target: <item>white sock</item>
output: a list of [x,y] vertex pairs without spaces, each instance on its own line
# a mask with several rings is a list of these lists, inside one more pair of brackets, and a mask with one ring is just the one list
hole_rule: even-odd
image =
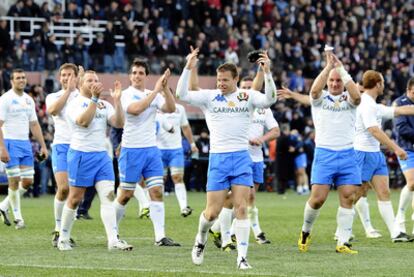
[[135,198],[138,200],[140,209],[141,210],[145,208],[149,208],[149,201],[147,197],[147,194],[142,187],[138,184],[137,183],[134,193]]
[[260,227],[258,216],[259,213],[257,207],[253,206],[255,207],[248,207],[248,214],[252,230],[253,230],[255,238],[256,237],[257,237],[262,231]]
[[104,225],[107,237],[108,244],[114,242],[118,240],[118,231],[116,213],[115,209],[112,202],[110,203],[102,203],[102,201],[101,200],[100,211],[101,219]]
[[23,220],[21,213],[20,194],[18,190],[11,190],[9,187],[8,192],[8,196],[9,200],[13,213],[15,220]]
[[180,210],[182,210],[188,206],[187,203],[187,192],[184,183],[179,183],[175,184],[175,191],[176,197],[178,201],[180,208]]
[[151,201],[149,204],[150,213],[150,217],[152,221],[154,229],[155,237],[155,241],[157,242],[161,240],[161,239],[165,237],[165,213],[164,202]]
[[234,230],[235,226],[235,218],[233,218],[231,227],[230,232],[231,236],[234,235],[235,235],[235,228]]
[[212,225],[210,229],[214,232],[216,233],[217,232],[221,232],[220,221],[221,220],[215,220],[214,224]]
[[338,208],[337,217],[337,234],[338,238],[337,245],[344,245],[344,243],[348,243],[352,233],[352,227],[354,215],[354,211],[351,207],[351,209],[340,207]]
[[223,207],[220,213],[217,221],[220,221],[220,229],[222,241],[222,247],[223,247],[232,242],[231,239],[231,235],[230,231],[232,223],[232,218],[233,210],[228,208]]
[[7,195],[5,199],[2,199],[4,200],[0,202],[0,209],[4,211],[7,211],[9,208],[9,198]]
[[200,243],[204,245],[206,244],[207,240],[207,235],[209,230],[213,225],[216,220],[209,221],[205,218],[204,213],[205,212],[202,212],[199,218],[199,221],[198,232],[196,236],[196,243]]
[[26,191],[28,190],[23,187],[21,182],[19,182],[19,185],[18,190],[20,194],[21,197],[24,193],[28,192]]
[[124,217],[125,211],[125,205],[120,204],[116,198],[113,203],[113,205],[115,210],[116,216],[116,220],[118,228],[119,228],[119,224],[123,217]]
[[55,231],[57,231],[59,232],[61,228],[62,212],[66,201],[62,201],[58,200],[55,196],[54,201],[54,208],[55,226]]
[[400,232],[406,233],[405,218],[406,220],[405,213],[407,208],[413,197],[413,192],[409,190],[408,186],[406,184],[401,191],[400,196],[399,204],[396,217],[396,224],[399,228]]
[[248,219],[235,219],[235,226],[234,226],[237,243],[238,256],[237,261],[239,261],[243,258],[246,258],[248,249],[249,241],[250,227],[250,223]]
[[362,224],[364,228],[366,233],[368,233],[374,230],[374,229],[371,223],[370,217],[369,204],[367,200],[367,197],[361,197],[357,202],[355,205],[355,208],[358,213],[359,216]]
[[60,232],[59,241],[69,241],[71,234],[72,227],[74,222],[74,220],[76,213],[76,209],[71,209],[65,204],[62,211],[62,217],[61,228]]
[[378,205],[379,211],[389,231],[391,238],[397,237],[398,233],[398,228],[395,228],[395,220],[394,213],[391,201],[378,201]]
[[304,222],[302,227],[302,231],[308,233],[310,233],[312,229],[313,225],[315,221],[319,215],[320,211],[320,209],[315,209],[311,208],[308,202],[306,202],[304,212]]

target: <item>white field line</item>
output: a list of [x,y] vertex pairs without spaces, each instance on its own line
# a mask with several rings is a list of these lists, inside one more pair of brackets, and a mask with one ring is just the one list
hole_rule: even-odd
[[[9,267],[29,267],[51,269],[72,269],[95,270],[121,271],[147,272],[162,273],[162,272],[169,273],[194,273],[213,274],[231,275],[233,276],[237,274],[237,271],[230,273],[226,272],[222,272],[201,270],[174,270],[176,269],[168,270],[162,270],[156,269],[158,270],[138,268],[116,267],[118,268],[110,267],[102,267],[80,266],[51,265],[45,264],[46,265],[34,264],[25,264],[13,263],[11,264],[0,264],[0,266]],[[274,274],[268,273],[259,272],[257,273],[249,271],[244,272],[240,272],[242,276],[246,274],[250,275],[265,276],[275,276]],[[286,275],[276,275],[279,276],[288,276]]]

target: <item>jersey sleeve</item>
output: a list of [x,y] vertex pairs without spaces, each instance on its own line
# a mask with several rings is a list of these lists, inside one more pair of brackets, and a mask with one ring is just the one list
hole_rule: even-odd
[[165,99],[162,95],[158,94],[157,94],[156,98],[152,101],[155,101],[157,108],[157,109],[161,110],[166,101],[165,100]]
[[33,122],[38,121],[37,115],[36,113],[35,104],[34,100],[30,97],[29,96],[29,100],[31,103],[31,109],[29,117],[29,122]]
[[268,130],[275,128],[278,128],[279,126],[270,109],[266,109],[265,112],[265,128]]
[[324,97],[326,97],[328,95],[328,91],[324,90],[323,90],[319,98],[315,99],[310,95],[309,94],[310,100],[310,102],[312,106],[318,106],[322,104]]
[[180,121],[180,126],[185,126],[189,125],[189,124],[186,113],[185,108],[181,106],[179,106],[181,116]]
[[7,112],[7,104],[5,98],[6,97],[0,97],[0,119],[1,121],[5,121],[6,120]]
[[127,112],[129,105],[136,101],[140,100],[138,99],[134,99],[132,94],[127,90],[124,90],[121,97],[121,101],[122,109],[126,112]]
[[376,105],[364,105],[359,107],[363,124],[365,129],[367,129],[371,127],[378,126],[379,128],[379,124],[376,117],[377,117],[377,109]]
[[107,110],[107,119],[108,123],[110,119],[114,114],[115,116],[115,111],[114,107],[108,102],[106,101],[104,102],[103,102]]
[[53,93],[48,95],[47,96],[45,100],[46,107],[49,108],[56,100],[57,99],[54,94],[56,93]]
[[393,119],[394,117],[395,112],[395,108],[393,107],[389,107],[382,104],[378,104],[378,108],[380,111],[381,117],[384,119]]

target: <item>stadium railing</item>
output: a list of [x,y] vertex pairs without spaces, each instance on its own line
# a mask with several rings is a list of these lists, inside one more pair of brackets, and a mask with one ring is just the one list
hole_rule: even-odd
[[[109,22],[105,20],[88,20],[60,19],[58,20],[49,22],[49,33],[56,35],[56,45],[63,45],[66,38],[70,38],[72,43],[79,33],[85,40],[85,45],[89,46],[92,44],[98,33],[104,33],[106,25]],[[16,32],[20,33],[22,39],[27,41],[35,35],[36,31],[41,31],[43,23],[48,22],[45,18],[31,17],[18,17],[0,16],[0,20],[6,20],[9,26],[11,39],[14,39]],[[115,34],[116,46],[125,46],[124,39],[124,35],[120,34]],[[117,20],[114,24],[114,30],[118,29],[123,23]],[[144,22],[135,21],[134,26],[143,26]]]

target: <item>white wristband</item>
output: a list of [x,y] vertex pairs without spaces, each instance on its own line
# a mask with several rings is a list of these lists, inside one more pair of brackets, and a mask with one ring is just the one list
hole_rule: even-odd
[[192,147],[196,147],[196,144],[194,142],[190,144],[191,146]]
[[337,73],[339,74],[345,86],[350,80],[351,82],[352,78],[348,72],[347,72],[343,66],[341,66],[336,68]]

